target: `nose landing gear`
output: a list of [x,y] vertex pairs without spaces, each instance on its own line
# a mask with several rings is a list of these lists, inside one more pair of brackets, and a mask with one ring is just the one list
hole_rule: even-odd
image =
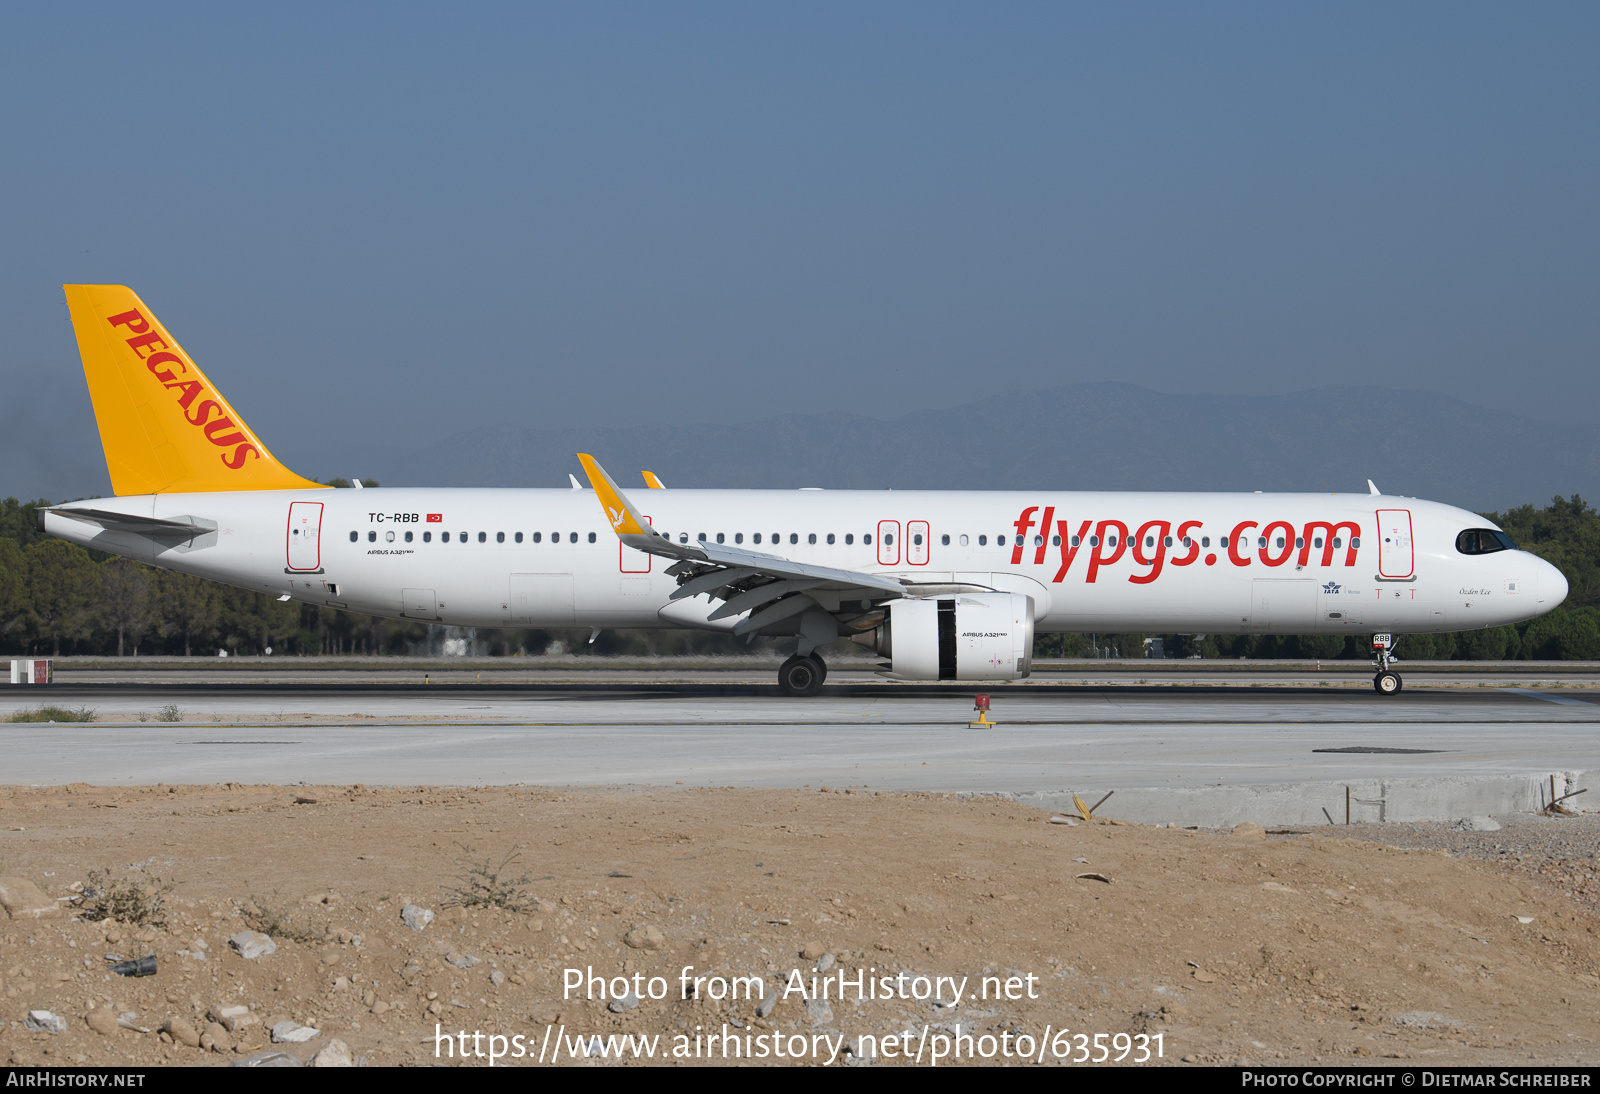
[[1374,690],[1381,695],[1390,696],[1399,694],[1403,686],[1402,676],[1391,669],[1391,651],[1395,645],[1391,634],[1375,634],[1372,639],[1372,645],[1375,655],[1375,666],[1378,670],[1373,679]]

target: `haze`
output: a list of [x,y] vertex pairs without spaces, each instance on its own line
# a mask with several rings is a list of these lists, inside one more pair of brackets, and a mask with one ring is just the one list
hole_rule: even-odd
[[[1346,385],[1389,390],[1400,407],[1414,389],[1549,422],[1597,426],[1600,271],[1595,194],[1600,191],[1600,10],[1591,5],[1452,5],[981,5],[33,6],[12,8],[0,49],[5,157],[0,309],[0,495],[65,497],[109,489],[60,284],[107,281],[132,285],[284,462],[308,474],[369,474],[362,466],[317,467],[325,452],[427,447],[488,426],[581,429],[743,423],[789,413],[891,418],[1073,384],[1119,380],[1166,393],[1273,394]],[[553,485],[551,468],[529,468],[528,485]],[[997,447],[1049,441],[997,434]]]

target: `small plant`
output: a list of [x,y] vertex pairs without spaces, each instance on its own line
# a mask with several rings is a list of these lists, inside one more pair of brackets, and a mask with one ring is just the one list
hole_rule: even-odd
[[466,907],[496,908],[519,913],[529,913],[537,909],[539,899],[527,891],[526,886],[537,880],[552,880],[551,876],[534,879],[527,871],[514,879],[505,876],[514,861],[520,857],[520,848],[516,846],[497,864],[490,859],[478,860],[472,858],[472,846],[457,842],[464,855],[453,860],[464,871],[456,877],[461,884],[456,887],[443,886],[451,904]]
[[156,717],[156,721],[173,723],[181,722],[183,718],[183,713],[175,703],[169,703],[158,710]]
[[13,723],[43,723],[47,722],[66,723],[91,722],[95,720],[95,710],[86,706],[75,709],[70,709],[52,705],[46,705],[33,709],[26,709],[13,714],[6,720]]
[[254,895],[243,909],[243,921],[251,928],[274,938],[290,940],[304,944],[322,942],[330,933],[327,927],[310,924],[295,925],[292,917],[281,909],[279,896],[275,893],[271,901]]
[[141,926],[164,925],[165,896],[175,888],[175,883],[153,875],[137,876],[126,875],[119,877],[109,867],[90,871],[84,887],[70,903],[85,919],[93,921],[112,919]]

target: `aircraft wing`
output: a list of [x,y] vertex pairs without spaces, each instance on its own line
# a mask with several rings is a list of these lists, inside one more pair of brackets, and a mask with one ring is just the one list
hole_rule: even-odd
[[[665,572],[679,579],[679,587],[671,596],[675,600],[704,593],[727,602],[709,616],[714,619],[750,612],[734,629],[735,634],[747,634],[816,606],[835,614],[864,615],[874,602],[907,596],[906,585],[890,577],[804,563],[728,545],[704,542],[676,543],[656,531],[591,455],[577,454],[613,528],[623,544],[674,561]],[[853,602],[851,609],[840,609],[841,602]]]

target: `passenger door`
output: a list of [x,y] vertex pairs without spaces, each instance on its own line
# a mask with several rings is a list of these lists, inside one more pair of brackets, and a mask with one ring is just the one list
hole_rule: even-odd
[[286,539],[287,565],[286,572],[321,572],[320,551],[320,525],[324,508],[323,503],[307,502],[293,502],[290,506]]
[[1414,553],[1410,511],[1401,509],[1376,510],[1379,537],[1378,544],[1379,559],[1378,576],[1382,579],[1406,579],[1414,576]]

